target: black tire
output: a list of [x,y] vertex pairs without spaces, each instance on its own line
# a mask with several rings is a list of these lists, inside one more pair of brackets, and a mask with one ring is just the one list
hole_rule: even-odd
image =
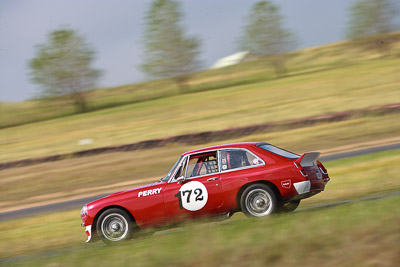
[[300,203],[300,199],[298,200],[288,201],[279,203],[278,212],[283,213],[294,212],[292,211],[296,210]]
[[277,198],[273,190],[269,186],[262,184],[253,184],[246,188],[242,194],[240,200],[240,205],[242,210],[244,214],[250,217],[264,217],[269,215],[275,212],[277,208]]
[[134,229],[134,224],[131,219],[131,218],[127,212],[121,209],[116,208],[112,208],[107,210],[102,213],[97,221],[96,226],[96,231],[99,238],[105,243],[109,244],[126,240],[131,238],[133,227]]

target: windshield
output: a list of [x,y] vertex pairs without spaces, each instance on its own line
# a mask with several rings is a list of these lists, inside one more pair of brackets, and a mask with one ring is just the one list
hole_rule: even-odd
[[169,179],[173,173],[178,164],[182,158],[182,156],[181,156],[174,165],[165,177],[160,180],[163,182],[168,181]]
[[259,147],[265,150],[273,153],[286,158],[292,159],[296,159],[300,157],[300,156],[296,154],[282,149],[269,144],[261,144],[263,145],[259,145]]

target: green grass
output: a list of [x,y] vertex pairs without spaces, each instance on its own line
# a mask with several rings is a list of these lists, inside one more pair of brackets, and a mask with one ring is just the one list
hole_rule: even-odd
[[340,265],[349,266],[394,266],[398,259],[398,252],[397,247],[400,236],[398,221],[400,217],[398,213],[392,212],[397,208],[400,196],[376,200],[350,204],[327,209],[304,211],[261,219],[247,219],[242,215],[234,216],[231,220],[221,224],[199,224],[189,225],[180,231],[141,239],[114,246],[89,246],[85,249],[76,249],[68,250],[52,256],[48,255],[20,261],[15,263],[26,264],[33,266],[70,266],[74,265],[93,266],[120,266],[134,263],[137,266],[219,266],[223,265],[248,266],[294,266],[336,266]]
[[79,215],[79,210],[70,210],[72,211],[57,212],[49,214],[2,222],[0,224],[0,230],[5,236],[5,237],[0,244],[0,258],[2,258],[23,255],[26,253],[46,251],[74,246],[84,243],[84,236],[81,235],[84,228],[80,227],[81,221]]
[[[274,122],[354,109],[396,102],[400,97],[398,74],[400,70],[400,59],[381,59],[326,70],[289,76],[283,78],[209,91],[180,95],[77,115],[4,129],[0,130],[0,161],[8,161],[74,151],[89,148],[128,143],[144,140],[202,131],[216,130],[269,122]],[[78,140],[92,138],[94,143],[84,147],[78,145]]]
[[[194,233],[204,233],[202,242],[210,238],[210,246],[223,253],[228,253],[221,247],[223,242],[234,246],[230,241],[236,236],[241,239],[248,235],[251,238],[264,235],[265,247],[271,240],[295,250],[286,239],[293,229],[297,229],[300,239],[307,237],[308,243],[313,240],[319,244],[328,237],[313,238],[309,235],[309,231],[314,231],[324,233],[328,232],[332,238],[339,238],[333,234],[339,230],[344,221],[349,228],[343,235],[343,240],[339,241],[350,247],[346,235],[357,229],[366,230],[365,224],[361,229],[357,222],[364,220],[367,226],[370,220],[375,219],[374,224],[387,226],[384,231],[392,231],[398,224],[391,222],[400,215],[393,212],[397,207],[396,201],[391,200],[389,203],[376,205],[374,209],[370,205],[371,201],[343,207],[315,212],[300,212],[293,215],[275,216],[265,220],[241,220],[245,217],[239,213],[232,218],[233,223],[226,226],[217,226],[216,231],[207,226],[189,226],[194,228],[182,236],[172,233],[170,242],[177,238],[174,244],[178,243],[183,249],[192,246],[194,241],[179,240]],[[300,207],[305,207],[317,204],[361,197],[368,195],[400,190],[399,168],[400,150],[376,153],[372,155],[331,162],[326,164],[331,178],[324,192],[302,202]],[[54,213],[4,222],[0,222],[0,234],[2,238],[0,245],[0,258],[5,258],[57,249],[73,247],[84,243],[85,235],[80,225],[79,209],[70,211]],[[148,239],[144,238],[127,245],[126,251],[129,247],[142,258],[140,263],[148,253],[153,253],[157,249],[147,250],[149,244],[163,243],[164,237],[155,236]],[[87,251],[73,253],[84,256],[86,252],[102,255],[107,255],[109,247],[104,251],[89,247]],[[233,250],[232,255],[244,250],[251,254],[248,244],[252,239],[244,239],[246,245],[238,246],[238,250]],[[156,245],[161,254],[155,257],[167,256],[173,248]],[[385,216],[389,216],[386,221],[377,220],[381,214],[380,207],[385,207]],[[384,230],[370,229],[373,233],[380,234]],[[219,241],[212,238],[221,235],[225,237]],[[361,217],[352,218],[352,212],[358,213]],[[176,254],[171,254],[171,260],[175,258]],[[187,258],[182,258],[187,265]],[[362,233],[357,232],[354,238]],[[360,204],[360,209],[354,207]],[[70,256],[63,256],[63,260]],[[126,256],[124,251],[121,257]],[[215,256],[210,255],[214,261]],[[68,264],[73,264],[68,259]],[[92,264],[98,264],[95,260]],[[81,256],[77,256],[77,261]]]

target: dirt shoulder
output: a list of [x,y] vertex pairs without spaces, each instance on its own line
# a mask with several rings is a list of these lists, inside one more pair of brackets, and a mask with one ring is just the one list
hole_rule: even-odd
[[120,183],[81,189],[69,191],[53,193],[45,194],[17,201],[9,202],[0,202],[0,213],[8,212],[23,209],[63,202],[79,199],[81,198],[94,196],[116,192],[126,190],[155,182],[157,181],[157,178],[151,177],[153,178],[147,178],[122,182]]
[[270,132],[285,129],[295,129],[307,127],[323,123],[329,123],[350,120],[358,116],[367,116],[379,114],[381,115],[390,114],[395,114],[400,112],[400,103],[395,103],[391,104],[375,106],[366,108],[309,117],[272,123],[267,123],[214,131],[200,132],[182,135],[173,136],[159,139],[152,139],[128,144],[95,148],[68,153],[51,155],[38,158],[30,158],[21,160],[5,162],[0,162],[0,170],[34,165],[42,163],[58,161],[66,159],[92,156],[106,153],[110,153],[131,151],[144,150],[163,147],[176,144],[187,145],[194,145],[203,144],[215,141],[225,140],[228,138],[239,138],[266,131]]

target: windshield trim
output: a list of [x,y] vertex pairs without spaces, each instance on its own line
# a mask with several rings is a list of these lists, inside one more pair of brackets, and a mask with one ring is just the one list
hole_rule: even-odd
[[[187,158],[189,160],[191,156],[202,154],[205,154],[211,152],[216,152],[217,158],[218,156],[218,150],[212,149],[213,150],[208,150],[200,152],[192,153],[194,154],[189,154],[185,155],[184,159],[186,159]],[[179,169],[179,167],[183,162],[182,160],[177,166],[173,174],[169,178],[168,183],[172,183],[177,181],[172,178],[175,176],[175,172]],[[188,178],[187,178],[188,180],[194,178],[203,177],[201,176],[211,175],[209,174],[205,174],[207,175],[196,176]],[[186,166],[185,175],[185,179],[187,174],[188,165]],[[218,174],[220,173],[219,168],[217,173],[216,171],[216,174]],[[218,157],[217,160],[218,162]]]
[[165,177],[161,179],[162,182],[166,182],[170,180],[170,178],[174,176],[177,168],[180,164],[181,161],[183,157],[183,155],[181,155],[179,159],[178,159],[170,170]]

